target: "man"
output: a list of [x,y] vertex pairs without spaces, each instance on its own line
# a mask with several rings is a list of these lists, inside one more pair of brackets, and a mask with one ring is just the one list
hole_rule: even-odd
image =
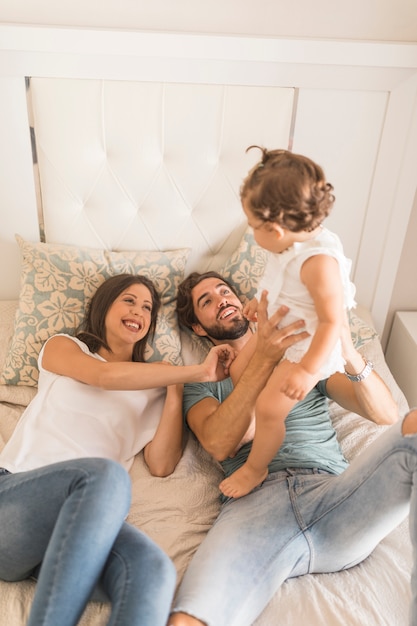
[[[386,385],[354,348],[347,326],[342,339],[347,375],[339,373],[318,384],[287,416],[285,441],[269,466],[269,475],[262,484],[242,498],[226,500],[215,523],[193,557],[182,582],[169,622],[169,626],[249,626],[262,611],[279,587],[286,579],[308,573],[338,571],[359,562],[369,555],[382,538],[394,529],[409,513],[412,489],[412,475],[417,469],[417,437],[411,436],[417,432],[417,408],[389,429],[349,466],[342,454],[328,412],[326,395],[346,408],[378,424],[394,424],[398,419],[397,408]],[[302,321],[281,329],[276,328],[287,312],[284,306],[268,320],[266,311],[267,299],[264,293],[259,306],[257,338],[248,363],[238,380],[185,385],[184,406],[187,423],[204,448],[221,463],[227,476],[244,462],[249,452],[255,426],[253,411],[257,397],[288,346],[303,338]],[[237,351],[247,348],[252,332],[242,314],[242,304],[233,289],[218,273],[193,274],[180,285],[177,306],[180,323],[215,344],[227,341]],[[417,626],[416,582],[414,581],[411,625]],[[415,512],[411,510],[411,527],[416,535]]]

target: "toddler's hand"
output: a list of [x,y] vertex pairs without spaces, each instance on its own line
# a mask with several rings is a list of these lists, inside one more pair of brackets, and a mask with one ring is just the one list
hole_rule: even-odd
[[315,383],[315,377],[306,370],[298,363],[294,363],[284,378],[281,387],[280,391],[292,400],[301,401],[313,387]]
[[243,308],[243,315],[251,322],[255,322],[257,321],[257,317],[258,303],[257,299],[254,296]]

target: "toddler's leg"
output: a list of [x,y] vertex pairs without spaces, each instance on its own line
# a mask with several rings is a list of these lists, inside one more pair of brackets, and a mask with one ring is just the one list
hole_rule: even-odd
[[282,377],[288,363],[284,361],[276,367],[263,391],[259,396],[255,407],[256,417],[256,430],[251,450],[245,463],[230,476],[223,480],[219,486],[222,493],[228,497],[238,498],[247,494],[266,478],[268,471],[268,465],[282,444],[285,436],[285,418],[296,402],[279,391]]

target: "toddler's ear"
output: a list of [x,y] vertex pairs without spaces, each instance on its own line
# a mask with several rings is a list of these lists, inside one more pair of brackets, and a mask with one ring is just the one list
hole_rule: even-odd
[[281,239],[285,234],[288,231],[278,224],[274,222],[271,222],[271,226],[272,230],[276,233],[277,239]]

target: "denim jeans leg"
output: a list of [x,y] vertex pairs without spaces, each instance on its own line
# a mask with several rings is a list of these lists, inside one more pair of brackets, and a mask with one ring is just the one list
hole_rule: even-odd
[[105,592],[112,604],[111,616],[108,626],[123,624],[134,626],[165,626],[168,618],[176,584],[176,571],[171,560],[154,542],[138,529],[125,523],[122,527],[114,544],[100,580],[100,586]]
[[129,476],[119,464],[105,459],[78,459],[47,466],[35,470],[0,477],[0,522],[3,530],[0,536],[0,577],[4,580],[19,580],[29,576],[42,561],[28,626],[72,626],[77,624],[94,587],[98,580],[129,508],[131,487]]
[[312,546],[312,560],[309,572],[330,572],[349,568],[367,557],[381,540],[402,522],[410,511],[410,533],[414,555],[414,567],[411,583],[412,600],[410,612],[410,625],[417,626],[416,546],[417,542],[417,435],[403,436],[399,422],[385,432],[356,458],[345,472],[334,479],[313,485],[308,479],[297,477],[291,486],[294,502],[294,507],[302,529]]
[[403,521],[409,513],[414,474],[417,470],[417,436],[405,438],[400,433],[401,425],[397,424],[386,431],[354,460],[346,471],[336,477],[314,482],[309,477],[297,476],[290,483],[294,509],[303,531],[314,546],[310,572],[329,572],[349,568],[362,560],[371,553],[378,543]]
[[219,517],[198,549],[186,571],[174,604],[174,612],[184,612],[190,614],[209,626],[250,626],[280,586],[289,577],[307,572],[310,560],[309,547],[301,532],[289,497],[286,471],[269,475],[263,485],[244,497],[226,502],[222,507]]

